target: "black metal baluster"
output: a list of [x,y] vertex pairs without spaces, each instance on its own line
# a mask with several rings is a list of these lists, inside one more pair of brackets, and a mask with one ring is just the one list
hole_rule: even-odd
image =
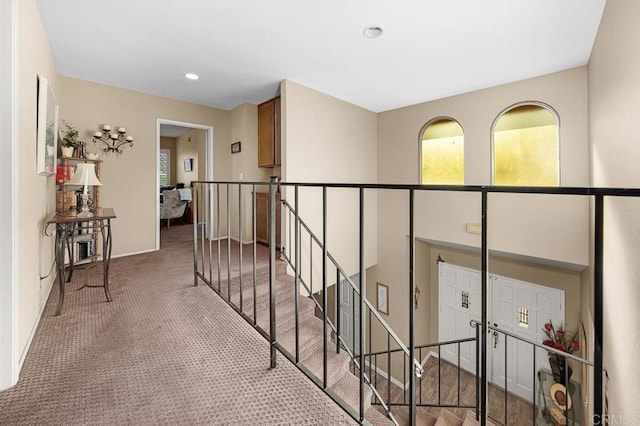
[[390,334],[391,333],[387,332],[387,402],[390,403],[391,401],[390,395],[391,373],[391,361],[390,340]]
[[409,378],[410,386],[409,402],[410,408],[410,412],[409,422],[410,426],[415,425],[416,421],[415,388],[415,369],[414,365],[415,353],[414,318],[414,310],[413,306],[414,302],[415,276],[414,266],[415,262],[415,244],[414,221],[414,211],[415,193],[414,189],[410,189],[409,192],[409,296],[408,300],[409,324],[409,350],[410,374]]
[[194,286],[197,286],[198,282],[198,276],[197,274],[199,270],[198,267],[197,238],[198,240],[197,233],[197,216],[198,194],[198,189],[201,184],[197,184],[194,188],[194,195],[193,199],[194,209],[194,215],[193,238],[193,249],[194,271]]
[[[297,184],[294,188],[295,223],[294,224],[295,233],[294,262],[294,284],[295,324],[295,360],[297,364],[299,361],[299,311],[298,307],[299,303],[300,277],[300,254],[299,209],[299,202],[298,187]],[[291,252],[291,245],[290,247],[290,254]]]
[[403,358],[403,379],[402,383],[403,389],[403,405],[406,405],[406,399],[407,395],[406,388],[404,388],[405,385],[407,381],[406,378],[406,373],[407,375],[406,368],[406,361],[407,357],[405,353],[401,351],[400,353],[402,354]]
[[480,420],[479,402],[480,396],[480,341],[480,335],[484,336],[484,333],[480,333],[480,324],[476,323],[475,322],[476,342],[476,357],[475,380],[475,408],[476,420]]
[[254,183],[252,186],[252,221],[253,237],[252,235],[253,243],[253,259],[253,269],[252,273],[253,283],[253,321],[254,327],[257,323],[257,300],[256,277],[256,261],[257,257],[256,220],[256,187]]
[[507,351],[508,353],[507,346],[508,341],[507,339],[508,335],[504,334],[504,365],[505,377],[504,384],[505,382],[504,391],[504,397],[505,395],[504,401],[505,421],[504,425],[507,426],[508,422],[508,364]]
[[227,300],[231,302],[231,294],[230,290],[231,274],[230,268],[231,256],[231,214],[230,207],[231,203],[230,194],[230,184],[226,184],[227,192]]
[[238,205],[239,213],[238,211],[239,229],[239,296],[240,294],[239,305],[240,311],[243,312],[243,289],[242,285],[243,275],[243,245],[242,208],[242,185],[240,182],[238,185]]
[[275,240],[276,234],[275,230],[276,226],[275,220],[276,206],[276,189],[277,177],[272,177],[269,187],[269,275],[269,294],[270,316],[270,367],[275,369],[276,363],[276,315],[275,292],[275,287],[276,273],[275,269],[276,253],[276,242]]
[[217,210],[217,243],[216,241],[217,249],[217,264],[218,286],[218,293],[221,294],[221,242],[220,219],[220,183],[216,184]]
[[461,345],[459,341],[457,344],[457,405],[460,405],[460,353]]
[[341,282],[340,278],[341,276],[340,271],[336,266],[336,275],[335,298],[335,310],[336,332],[336,353],[340,353],[340,333],[341,329],[340,308],[341,302],[340,304],[341,290]]
[[602,194],[598,192],[595,196],[594,221],[594,309],[594,385],[593,389],[594,393],[594,404],[593,419],[598,419],[598,424],[604,424],[604,405],[603,360],[603,324],[604,320],[603,303],[603,255],[604,233],[604,198]]
[[323,254],[322,263],[322,279],[323,301],[322,305],[323,313],[323,388],[326,389],[328,385],[327,374],[327,358],[328,354],[327,331],[327,279],[326,272],[327,250],[327,190],[326,186],[323,186],[322,195],[322,221],[323,225],[322,229],[323,235],[323,243],[322,250]]
[[[207,197],[207,232],[209,251],[209,284],[213,289],[213,279],[212,264],[213,260],[212,258],[213,254],[212,249],[212,237],[213,233],[212,229],[213,223],[213,211],[212,204],[213,200],[212,193],[212,184],[206,184],[207,192],[208,196]],[[195,222],[197,227],[197,220],[196,222]],[[205,184],[200,184],[203,186]]]
[[438,344],[438,405],[441,405],[441,366],[442,352],[441,348],[442,348],[440,344]]
[[488,197],[487,188],[482,188],[481,216],[481,267],[482,271],[481,284],[482,288],[481,295],[481,323],[483,328],[483,338],[480,340],[482,357],[481,370],[480,374],[482,378],[480,383],[481,387],[480,392],[481,399],[480,404],[482,414],[480,420],[482,426],[486,426],[487,422],[488,397],[487,388],[488,379],[487,374],[488,367],[487,346],[487,340],[484,331],[489,329],[487,328],[488,320],[487,312],[488,306],[487,292],[488,280],[488,236],[487,231]]
[[532,410],[532,424],[535,425],[536,423],[536,393],[535,389],[536,383],[536,346],[534,345],[532,346],[533,354],[533,362],[532,369],[533,367],[532,376],[532,381],[533,385],[532,388],[533,399]]

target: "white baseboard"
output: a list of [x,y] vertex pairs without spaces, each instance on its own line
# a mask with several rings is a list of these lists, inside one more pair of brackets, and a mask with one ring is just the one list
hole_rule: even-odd
[[57,281],[57,274],[56,277],[50,282],[46,291],[46,296],[40,308],[29,335],[25,346],[19,358],[18,363],[18,376],[20,372],[31,345],[37,329],[41,320],[43,313],[52,290],[54,285]]
[[[155,249],[150,249],[134,252],[125,253],[111,256],[111,259],[123,257],[133,256],[136,255],[148,253],[153,252],[158,250],[154,248]],[[99,259],[102,260],[102,258],[100,255]]]

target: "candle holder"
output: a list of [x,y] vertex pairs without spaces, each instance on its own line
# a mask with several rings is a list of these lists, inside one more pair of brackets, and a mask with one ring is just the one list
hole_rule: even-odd
[[93,138],[93,143],[102,142],[107,146],[102,150],[106,153],[112,151],[122,155],[123,152],[121,148],[122,146],[127,144],[131,147],[133,147],[133,136],[126,136],[126,128],[121,127],[112,133],[111,126],[107,125],[104,125],[101,131],[95,132]]

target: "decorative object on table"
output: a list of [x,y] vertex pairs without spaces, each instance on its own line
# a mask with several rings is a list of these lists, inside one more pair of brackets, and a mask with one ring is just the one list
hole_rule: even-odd
[[56,143],[58,132],[58,106],[52,91],[48,84],[48,80],[43,76],[39,74],[38,78],[37,123],[37,170],[38,174],[48,176],[55,174],[56,170]]
[[73,156],[73,152],[78,146],[78,140],[77,140],[79,133],[77,129],[69,122],[62,120],[64,127],[62,131],[62,143],[61,150],[63,157],[69,158]]
[[126,130],[124,127],[120,127],[112,133],[111,126],[106,124],[102,126],[102,131],[98,131],[94,133],[93,140],[94,143],[101,142],[107,146],[102,150],[106,153],[112,151],[122,155],[123,151],[120,148],[127,143],[131,148],[133,145],[133,136],[126,136]]
[[86,154],[86,158],[92,160],[97,160],[99,156],[99,154],[98,153],[94,153],[90,152]]
[[231,146],[231,153],[240,153],[241,151],[241,143],[239,140],[238,142],[232,143]]
[[559,383],[556,383],[551,386],[550,392],[551,398],[556,406],[563,411],[568,410],[572,408],[572,400],[570,395],[568,394],[565,386]]
[[[556,329],[551,320],[544,326],[543,330],[547,338],[543,342],[543,344],[553,348],[570,354],[579,349],[578,332],[571,334],[566,331],[563,323]],[[572,374],[572,369],[567,363],[567,359],[561,355],[549,352],[548,356],[550,365],[554,379],[557,383],[565,384],[565,378],[569,379]]]
[[86,143],[81,141],[78,141],[77,147],[76,150],[76,157],[79,158],[87,158],[87,154]]
[[191,158],[189,158],[184,160],[184,171],[187,172],[191,172],[193,168],[193,159]]
[[378,282],[376,288],[376,309],[380,312],[388,315],[388,286]]
[[82,203],[80,207],[80,211],[76,217],[92,217],[93,215],[89,208],[88,186],[101,186],[102,184],[98,179],[95,172],[95,164],[91,163],[78,163],[75,172],[72,178],[68,183],[70,185],[83,185],[82,199]]

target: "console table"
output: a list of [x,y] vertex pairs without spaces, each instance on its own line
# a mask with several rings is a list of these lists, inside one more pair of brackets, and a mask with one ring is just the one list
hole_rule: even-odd
[[[103,280],[103,286],[91,286],[85,285],[81,287],[104,287],[105,294],[107,301],[111,301],[109,290],[109,266],[112,246],[111,219],[117,218],[112,208],[97,208],[91,217],[82,217],[75,211],[62,212],[57,214],[48,221],[48,225],[55,225],[56,229],[55,250],[55,260],[57,268],[57,278],[59,286],[59,299],[54,315],[59,315],[62,309],[64,298],[65,283],[71,281],[73,270],[82,267],[86,267],[86,262],[81,264],[75,264],[75,243],[80,239],[88,237],[92,240],[99,231],[102,238]],[[69,255],[69,263],[65,265],[65,247]],[[94,255],[90,261],[95,262],[97,256]]]

